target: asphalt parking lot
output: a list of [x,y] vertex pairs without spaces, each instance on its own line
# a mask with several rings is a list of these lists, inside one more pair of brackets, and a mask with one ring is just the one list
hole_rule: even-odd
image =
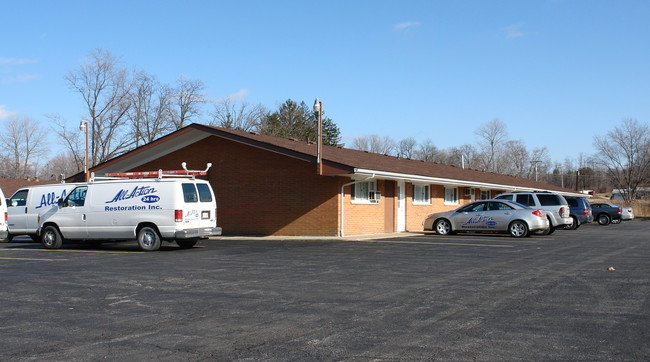
[[0,360],[160,360],[164,361],[241,360],[544,360],[650,360],[650,221],[633,221],[611,226],[585,225],[575,231],[561,230],[551,235],[517,239],[502,235],[457,235],[409,234],[396,237],[337,240],[282,238],[220,238],[203,242],[188,251],[169,245],[156,252],[140,252],[135,243],[107,244],[95,249],[76,244],[65,244],[62,250],[46,250],[26,239],[0,244]]

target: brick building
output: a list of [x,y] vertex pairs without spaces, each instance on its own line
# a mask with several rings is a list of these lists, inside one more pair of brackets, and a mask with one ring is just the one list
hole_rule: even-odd
[[[429,213],[452,209],[476,199],[489,198],[504,191],[523,190],[552,190],[567,194],[571,191],[526,179],[416,160],[406,159],[337,147],[324,146],[322,152],[322,176],[317,173],[317,145],[303,140],[287,139],[219,128],[193,124],[90,169],[97,175],[114,172],[180,169],[181,162],[186,162],[189,169],[204,169],[207,163],[213,163],[207,177],[214,189],[218,205],[218,223],[223,229],[224,235],[313,235],[336,236],[422,230],[422,221]],[[72,178],[77,181],[83,181],[83,173]]]

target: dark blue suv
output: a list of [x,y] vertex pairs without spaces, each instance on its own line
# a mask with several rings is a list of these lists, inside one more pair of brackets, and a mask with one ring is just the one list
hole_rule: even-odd
[[589,223],[593,222],[594,218],[592,213],[592,209],[589,203],[586,198],[578,197],[565,196],[565,200],[566,199],[570,208],[570,216],[572,219],[572,224],[567,227],[569,229],[577,229],[581,224],[585,223]]

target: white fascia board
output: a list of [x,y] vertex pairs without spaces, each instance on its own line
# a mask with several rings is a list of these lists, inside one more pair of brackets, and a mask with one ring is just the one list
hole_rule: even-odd
[[445,178],[424,176],[419,175],[396,173],[392,172],[355,168],[354,171],[354,175],[365,176],[373,176],[376,178],[396,180],[402,180],[413,183],[413,182],[417,182],[455,186],[471,187],[487,189],[501,189],[509,192],[518,191],[548,191],[557,193],[568,196],[576,196],[585,197],[585,194],[563,192],[559,191],[509,185],[488,183],[472,181]]

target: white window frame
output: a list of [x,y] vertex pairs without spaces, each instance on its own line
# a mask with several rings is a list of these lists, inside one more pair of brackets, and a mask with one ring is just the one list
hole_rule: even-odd
[[[480,200],[487,200],[492,198],[491,195],[491,190],[480,190]],[[487,198],[483,198],[485,192],[487,194]]]
[[445,186],[444,201],[444,205],[459,205],[459,202],[458,187],[449,187]]
[[[351,204],[378,204],[378,201],[370,201],[370,197],[369,193],[372,191],[377,191],[377,181],[368,181],[364,182],[359,182],[350,186],[354,188],[351,195]],[[359,195],[363,195],[363,197],[359,197]]]
[[[431,205],[431,190],[429,184],[417,184],[413,183],[412,186],[412,205]],[[423,194],[421,200],[416,200],[416,195]]]

